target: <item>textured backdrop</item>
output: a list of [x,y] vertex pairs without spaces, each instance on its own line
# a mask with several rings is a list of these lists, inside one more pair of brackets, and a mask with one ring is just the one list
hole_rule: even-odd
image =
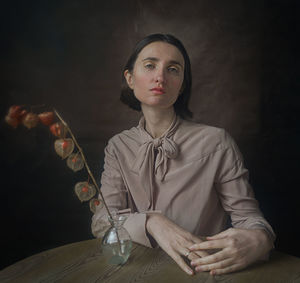
[[45,127],[38,127],[30,131],[21,127],[17,130],[11,129],[2,121],[10,104],[45,105],[56,108],[70,125],[86,153],[93,171],[99,178],[103,163],[103,150],[108,139],[113,135],[136,124],[140,114],[127,108],[119,102],[121,71],[136,41],[151,33],[170,33],[181,39],[191,57],[193,77],[193,93],[190,105],[196,121],[224,128],[235,138],[245,158],[246,165],[250,170],[250,179],[263,211],[277,233],[277,249],[300,256],[299,234],[295,232],[295,219],[300,216],[298,205],[299,193],[298,176],[300,152],[299,147],[299,72],[295,62],[297,29],[296,20],[299,15],[296,1],[229,0],[225,1],[197,0],[183,1],[167,0],[137,1],[101,1],[85,0],[45,1],[6,1],[1,10],[1,82],[0,127],[1,181],[1,250],[6,251],[1,259],[2,267],[34,253],[66,243],[92,238],[90,230],[91,214],[86,204],[80,204],[73,192],[73,185],[86,177],[85,172],[72,173],[53,151],[53,138]]

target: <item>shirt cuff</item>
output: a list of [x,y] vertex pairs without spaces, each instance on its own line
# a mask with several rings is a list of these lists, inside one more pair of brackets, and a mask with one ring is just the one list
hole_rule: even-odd
[[260,221],[256,221],[258,222],[255,222],[251,225],[250,229],[260,229],[265,231],[272,243],[274,249],[274,242],[276,238],[276,236],[273,230],[270,225],[266,225],[266,224]]
[[152,246],[148,237],[147,238],[146,223],[147,215],[144,213],[132,213],[134,214],[129,214],[129,215],[123,226],[127,230],[131,237],[132,241],[145,246],[148,247],[152,248]]

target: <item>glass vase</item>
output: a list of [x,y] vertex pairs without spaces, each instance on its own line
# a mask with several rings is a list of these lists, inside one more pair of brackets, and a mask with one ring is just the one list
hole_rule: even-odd
[[107,231],[102,239],[102,249],[105,256],[109,264],[120,265],[126,263],[130,255],[131,250],[132,246],[132,242],[129,234],[123,225],[128,216],[124,215],[113,215],[113,219],[109,217],[109,221],[111,226]]

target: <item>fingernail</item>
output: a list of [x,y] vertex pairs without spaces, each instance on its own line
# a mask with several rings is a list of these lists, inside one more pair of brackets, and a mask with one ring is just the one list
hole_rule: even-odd
[[191,270],[187,270],[187,271],[189,275],[193,275],[193,271]]
[[203,268],[200,266],[199,266],[195,268],[197,272],[198,271],[200,272],[203,271]]
[[192,261],[191,264],[192,266],[196,265],[196,262]]

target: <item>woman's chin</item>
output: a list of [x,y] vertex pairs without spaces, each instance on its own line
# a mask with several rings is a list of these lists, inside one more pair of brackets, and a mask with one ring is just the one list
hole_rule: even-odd
[[143,100],[144,101],[140,100],[142,105],[145,105],[147,107],[155,107],[165,109],[172,107],[175,102],[171,101],[168,101],[162,97],[151,97],[151,98]]
[[158,109],[165,110],[173,107],[173,105],[171,104],[155,103],[142,103],[142,109],[150,109],[150,108],[154,109]]

